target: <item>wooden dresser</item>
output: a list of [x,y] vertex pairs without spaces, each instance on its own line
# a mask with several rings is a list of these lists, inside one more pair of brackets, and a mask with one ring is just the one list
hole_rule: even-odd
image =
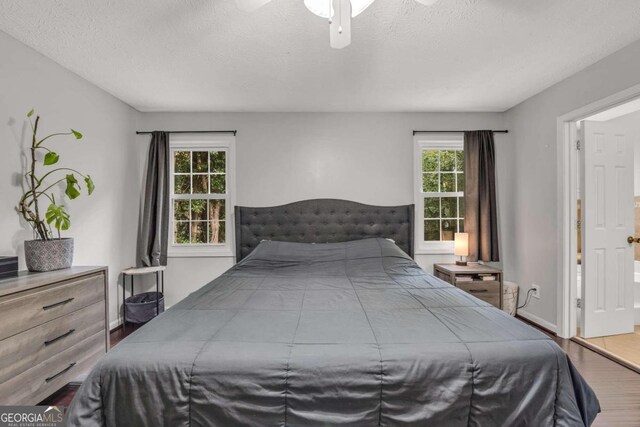
[[502,308],[503,304],[503,275],[501,270],[477,263],[469,263],[465,266],[461,266],[454,264],[434,264],[434,275],[439,278],[492,305],[498,308]]
[[43,273],[22,273],[16,278],[0,280],[0,405],[35,405],[68,383],[82,379],[109,347],[108,318],[108,276],[106,267],[74,267],[69,269]]

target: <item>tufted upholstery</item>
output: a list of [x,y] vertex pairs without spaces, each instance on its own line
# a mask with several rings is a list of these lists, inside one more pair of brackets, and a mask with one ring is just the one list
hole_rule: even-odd
[[373,237],[392,238],[400,248],[413,258],[414,204],[394,207],[367,205],[345,200],[331,199],[313,199],[272,207],[235,207],[236,241],[236,261],[240,261],[252,252],[255,247],[263,240],[271,240],[306,243],[333,243]]

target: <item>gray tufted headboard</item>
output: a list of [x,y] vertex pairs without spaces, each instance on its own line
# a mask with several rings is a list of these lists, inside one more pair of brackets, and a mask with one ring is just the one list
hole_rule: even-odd
[[235,207],[236,263],[251,253],[262,240],[272,240],[307,243],[332,243],[376,237],[393,239],[400,248],[413,258],[414,252],[414,205],[394,206],[373,206],[345,200],[331,199],[313,199],[272,207]]

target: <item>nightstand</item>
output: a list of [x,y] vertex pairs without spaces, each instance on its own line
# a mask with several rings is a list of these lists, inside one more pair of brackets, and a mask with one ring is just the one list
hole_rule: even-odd
[[[126,328],[126,324],[129,322],[138,324],[147,322],[164,311],[164,278],[165,266],[155,266],[151,267],[134,267],[128,268],[122,271],[123,300],[122,311],[122,323],[123,329]],[[149,274],[155,274],[156,284],[156,292],[152,293],[148,292],[137,295],[134,292],[134,277],[147,275]],[[126,299],[126,276],[130,277],[131,293],[130,297]],[[138,296],[142,297],[142,300],[134,301]]]
[[502,309],[503,281],[503,274],[501,270],[477,263],[470,263],[465,266],[453,264],[434,264],[434,275],[443,280],[488,303],[498,308]]

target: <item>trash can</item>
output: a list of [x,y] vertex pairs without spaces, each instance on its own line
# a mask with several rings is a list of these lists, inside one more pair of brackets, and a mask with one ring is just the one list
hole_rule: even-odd
[[511,282],[505,281],[503,284],[503,310],[512,316],[515,316],[516,314],[518,299],[518,294],[519,288],[518,284]]
[[125,301],[124,314],[124,321],[138,324],[147,322],[164,311],[164,295],[160,292],[146,292],[128,297]]

